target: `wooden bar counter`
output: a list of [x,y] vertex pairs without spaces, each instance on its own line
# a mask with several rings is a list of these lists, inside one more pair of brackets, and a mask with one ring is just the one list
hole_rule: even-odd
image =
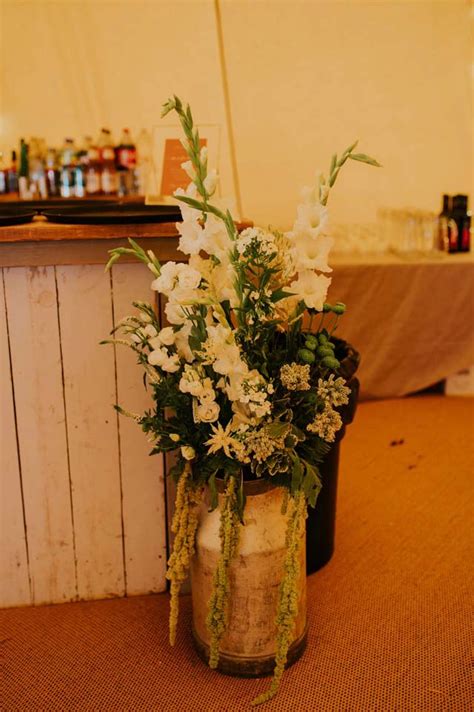
[[185,257],[177,251],[177,232],[174,224],[141,224],[110,226],[77,226],[53,224],[40,217],[30,224],[0,228],[0,266],[2,273],[0,313],[2,363],[1,372],[2,432],[1,481],[2,556],[0,560],[0,606],[38,604],[165,591],[166,545],[165,499],[162,456],[148,457],[151,447],[134,421],[117,416],[112,406],[117,403],[139,414],[153,405],[149,393],[143,389],[142,376],[131,350],[101,344],[121,318],[133,312],[132,300],[154,301],[157,295],[149,288],[154,276],[140,263],[126,257],[108,273],[103,273],[110,249],[126,245],[128,236],[139,241],[145,249],[152,249],[162,262]]
[[146,240],[146,249],[153,249],[161,261],[167,261],[173,259],[183,259],[183,255],[177,251],[178,234],[174,223],[103,225],[65,225],[51,223],[39,215],[33,222],[22,225],[0,228],[0,267],[35,266],[83,264],[105,264],[108,258],[107,251],[118,246],[125,246],[129,237],[138,240]]

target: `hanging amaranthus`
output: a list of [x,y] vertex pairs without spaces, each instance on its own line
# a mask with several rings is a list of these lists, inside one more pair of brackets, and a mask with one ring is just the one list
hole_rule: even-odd
[[188,463],[182,473],[177,486],[174,515],[171,528],[175,536],[172,553],[169,559],[166,577],[171,581],[170,590],[169,640],[171,645],[175,644],[179,607],[179,594],[181,586],[187,576],[191,558],[195,550],[195,536],[198,523],[198,505],[201,500],[201,488],[196,488],[192,481],[190,465]]
[[211,637],[210,647],[209,667],[217,668],[219,657],[219,647],[221,639],[226,630],[227,624],[230,587],[229,574],[230,565],[238,547],[240,522],[237,508],[236,479],[231,476],[227,483],[220,519],[220,534],[221,552],[213,580],[213,590],[209,603],[209,607],[206,624]]
[[288,650],[292,641],[295,622],[298,611],[298,584],[300,573],[300,547],[304,538],[305,519],[307,515],[307,508],[305,495],[301,491],[289,498],[287,527],[286,532],[286,552],[284,566],[284,574],[279,589],[279,597],[276,621],[277,635],[277,647],[273,680],[268,690],[252,701],[252,705],[259,705],[271,699],[277,692],[287,661]]

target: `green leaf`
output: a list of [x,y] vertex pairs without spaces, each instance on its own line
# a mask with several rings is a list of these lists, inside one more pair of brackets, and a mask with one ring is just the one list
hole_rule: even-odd
[[291,473],[292,477],[291,482],[291,490],[293,494],[297,492],[301,487],[304,470],[303,465],[299,457],[295,454],[290,454],[292,462],[292,469]]
[[265,427],[265,429],[268,435],[273,438],[279,438],[285,436],[292,426],[288,423],[283,423],[276,421]]
[[279,288],[272,293],[271,298],[271,303],[275,303],[286,297],[289,297],[294,296],[294,293],[288,292],[281,288]]
[[318,496],[322,486],[321,480],[319,475],[319,471],[316,466],[305,460],[304,459],[305,474],[303,482],[303,490],[310,506],[314,508]]
[[361,154],[350,154],[349,157],[350,159],[368,164],[377,167],[382,167],[375,159],[365,154],[359,153]]

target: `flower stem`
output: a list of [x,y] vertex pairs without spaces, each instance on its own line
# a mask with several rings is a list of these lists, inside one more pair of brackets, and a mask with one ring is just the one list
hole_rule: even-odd
[[300,575],[300,548],[302,544],[307,509],[305,494],[301,491],[290,497],[286,536],[286,552],[283,577],[280,586],[276,623],[277,633],[277,646],[273,679],[268,690],[253,700],[251,704],[255,706],[265,703],[276,695],[287,661],[288,651],[293,638],[295,622],[298,612],[298,586]]
[[169,640],[170,644],[174,645],[176,637],[176,632],[179,613],[179,594],[181,586],[187,576],[189,565],[195,549],[195,535],[198,523],[198,505],[201,499],[201,489],[194,486],[191,474],[191,468],[188,463],[184,469],[179,480],[176,493],[175,508],[171,529],[175,536],[172,553],[169,559],[166,576],[171,582],[170,591]]

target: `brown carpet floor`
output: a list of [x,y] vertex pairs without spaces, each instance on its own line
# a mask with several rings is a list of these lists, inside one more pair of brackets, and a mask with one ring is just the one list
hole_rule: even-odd
[[[474,469],[472,444],[473,400],[425,396],[410,399],[362,404],[343,444],[336,553],[331,563],[308,580],[310,636],[306,655],[285,674],[279,696],[262,710],[335,711],[467,711],[472,709],[469,693],[469,500]],[[1,709],[10,712],[88,712],[162,711],[167,712],[218,712],[249,709],[250,699],[267,687],[268,681],[233,679],[211,671],[194,655],[189,634],[190,600],[184,598],[182,624],[175,650],[167,645],[167,595],[154,596],[3,611],[1,640],[5,673]]]

